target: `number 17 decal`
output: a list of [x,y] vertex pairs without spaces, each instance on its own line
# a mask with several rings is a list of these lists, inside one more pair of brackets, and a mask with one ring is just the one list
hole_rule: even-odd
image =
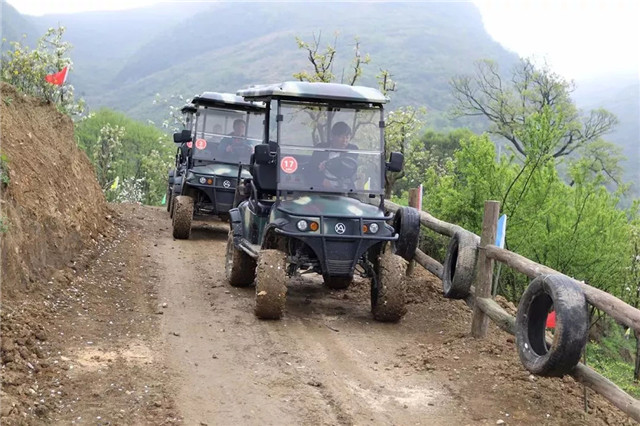
[[298,166],[297,160],[294,157],[290,156],[286,156],[281,159],[280,167],[284,173],[291,174],[295,172],[297,170]]

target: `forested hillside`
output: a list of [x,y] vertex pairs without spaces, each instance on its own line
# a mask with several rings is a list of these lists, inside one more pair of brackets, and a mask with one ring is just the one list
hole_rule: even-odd
[[491,57],[507,69],[517,60],[517,56],[505,50],[485,32],[479,11],[471,3],[414,3],[408,4],[356,3],[330,4],[312,3],[244,3],[234,4],[168,3],[142,9],[126,11],[26,17],[43,33],[46,27],[61,23],[67,27],[66,37],[75,47],[73,52],[74,68],[71,78],[77,93],[85,98],[91,107],[106,106],[121,110],[135,118],[159,120],[164,111],[151,103],[156,93],[163,95],[181,94],[187,96],[205,90],[232,91],[249,84],[291,79],[293,73],[309,65],[304,54],[298,48],[294,36],[310,39],[322,31],[321,47],[334,42],[336,31],[338,54],[333,72],[338,76],[348,75],[356,35],[360,40],[362,54],[369,53],[373,61],[365,68],[362,84],[375,84],[375,76],[383,68],[388,68],[399,85],[394,97],[394,105],[425,105],[431,110],[430,119],[435,122],[451,102],[448,79],[470,67],[474,60]]

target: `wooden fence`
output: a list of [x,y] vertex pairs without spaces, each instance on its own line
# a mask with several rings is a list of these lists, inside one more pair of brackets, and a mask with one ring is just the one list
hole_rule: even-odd
[[[474,285],[465,301],[473,310],[471,332],[474,337],[481,338],[486,336],[489,319],[505,331],[515,335],[515,318],[505,311],[491,296],[491,290],[494,262],[500,262],[511,268],[532,278],[545,274],[561,274],[551,268],[537,263],[518,254],[494,245],[500,204],[496,201],[485,201],[482,235],[480,237],[459,226],[442,221],[425,212],[420,211],[420,221],[421,225],[440,234],[451,237],[458,233],[465,233],[473,237],[477,243],[478,252]],[[577,380],[601,395],[636,421],[640,421],[640,401],[634,398],[608,379],[586,365],[579,363],[571,374]],[[582,288],[588,303],[613,317],[619,322],[640,332],[640,311],[610,294],[569,277]],[[414,261],[441,279],[444,269],[442,264],[419,249],[415,253]],[[393,213],[401,206],[385,200],[385,208]],[[410,197],[411,205],[415,206],[415,197]]]

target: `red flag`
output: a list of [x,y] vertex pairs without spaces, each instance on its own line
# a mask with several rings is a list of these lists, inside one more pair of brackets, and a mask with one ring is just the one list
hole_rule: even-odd
[[547,315],[546,328],[555,328],[556,326],[556,315],[555,311],[553,311]]
[[45,80],[48,82],[52,84],[61,86],[65,83],[67,75],[68,68],[66,65],[62,70],[56,73],[47,75],[45,76]]

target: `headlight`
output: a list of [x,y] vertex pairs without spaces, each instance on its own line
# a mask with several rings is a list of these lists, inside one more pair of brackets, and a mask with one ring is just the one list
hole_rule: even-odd
[[299,231],[306,231],[308,228],[308,224],[306,220],[299,220],[296,225]]
[[377,233],[379,229],[379,227],[377,223],[373,223],[369,224],[369,229],[370,233]]
[[199,183],[201,184],[205,184],[206,182],[206,178],[204,177],[200,177],[199,179]]

